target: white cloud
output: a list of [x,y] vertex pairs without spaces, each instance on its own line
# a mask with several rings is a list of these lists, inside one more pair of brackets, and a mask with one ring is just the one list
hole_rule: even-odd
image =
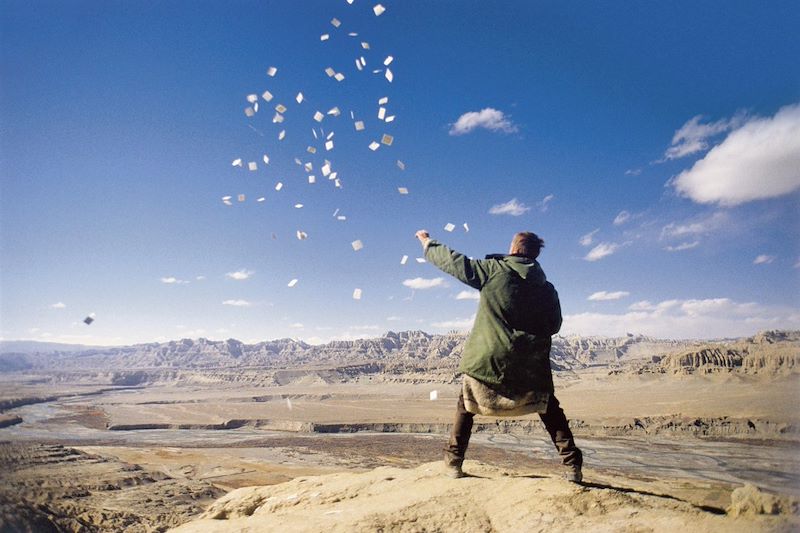
[[477,128],[483,128],[492,131],[499,131],[507,133],[512,133],[518,131],[517,126],[512,123],[509,117],[501,111],[491,108],[486,108],[477,112],[468,112],[461,115],[451,127],[449,134],[453,136],[463,135],[472,131]]
[[304,327],[305,326],[301,323],[293,323],[289,325],[290,328],[297,329],[303,329]]
[[623,210],[616,216],[613,222],[614,225],[620,225],[625,224],[629,219],[630,221],[631,215],[629,211]]
[[580,238],[579,243],[582,246],[590,246],[594,241],[594,236],[601,230],[598,228],[584,235]]
[[480,300],[480,292],[476,290],[461,290],[455,297],[456,300]]
[[754,259],[753,264],[757,265],[762,264],[770,264],[777,258],[774,256],[764,254],[760,254],[762,255],[759,255]]
[[726,213],[720,212],[716,212],[710,216],[692,221],[681,223],[673,222],[664,226],[661,232],[661,239],[676,238],[684,238],[690,235],[694,237],[710,233],[718,230],[726,226],[729,222],[729,217]]
[[172,276],[168,277],[164,277],[160,278],[160,281],[165,284],[187,284],[190,282],[188,281],[179,279]]
[[489,210],[489,214],[498,215],[503,215],[520,216],[531,209],[531,208],[520,202],[516,198],[512,198],[511,200],[505,203],[492,206]]
[[254,273],[253,271],[249,271],[245,269],[238,270],[240,271],[230,272],[225,274],[227,278],[240,281],[249,279]]
[[248,301],[240,299],[230,299],[222,302],[223,305],[226,305],[238,307],[248,307],[252,305],[252,303]]
[[711,123],[701,124],[702,116],[698,115],[686,122],[674,135],[670,146],[666,151],[663,158],[660,162],[684,157],[707,149],[709,145],[708,140],[712,137],[738,127],[744,119],[744,115],[740,113],[730,119],[724,119]]
[[403,318],[398,316],[389,316],[384,320],[392,322],[395,321],[399,321],[403,320]]
[[609,256],[613,254],[619,249],[620,245],[616,243],[600,243],[589,251],[587,255],[583,258],[587,261],[593,262]]
[[367,324],[366,325],[362,325],[350,326],[350,328],[348,329],[355,330],[365,330],[376,331],[381,329],[381,327],[377,325]]
[[198,276],[196,276],[196,280],[199,281],[205,280],[206,278],[206,276],[200,275]]
[[436,328],[444,329],[449,330],[466,330],[471,328],[473,324],[475,319],[474,313],[471,317],[467,318],[458,318],[456,319],[432,323],[431,325]]
[[694,241],[681,243],[675,246],[666,246],[664,249],[669,252],[683,251],[695,248],[700,245],[700,241],[696,240]]
[[750,119],[733,131],[720,143],[689,169],[682,172],[669,182],[679,194],[699,203],[714,203],[724,206],[733,206],[755,200],[782,196],[800,188],[800,104],[782,107],[773,117]]
[[549,203],[556,197],[552,194],[548,194],[550,195],[545,196],[541,201],[537,203],[537,206],[542,213],[546,212],[549,207]]
[[60,301],[51,305],[50,304],[50,308],[55,309],[62,309],[66,308],[66,304],[64,304],[64,303]]
[[614,292],[601,291],[593,293],[587,299],[591,301],[603,301],[618,300],[625,297],[629,296],[630,293],[626,291],[616,291]]
[[748,336],[765,329],[800,329],[800,309],[793,308],[765,306],[757,303],[739,303],[727,298],[668,300],[655,304],[645,301],[638,302],[630,306],[628,312],[619,314],[581,313],[565,316],[561,334],[622,336],[628,333],[637,333],[662,338],[715,338]]
[[428,279],[419,277],[411,279],[407,279],[402,282],[404,286],[408,287],[412,289],[428,289],[436,287],[441,287],[445,286],[445,282],[444,278],[440,277]]
[[636,168],[634,169],[629,169],[624,172],[625,175],[628,175],[637,176],[641,174],[642,170],[641,168]]

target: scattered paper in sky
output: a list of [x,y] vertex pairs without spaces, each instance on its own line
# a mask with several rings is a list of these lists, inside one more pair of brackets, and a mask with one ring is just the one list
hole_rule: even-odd
[[297,209],[303,208],[304,205],[302,203],[298,203],[293,206]]
[[385,118],[386,114],[386,108],[382,107],[380,107],[378,113],[378,117],[381,121],[382,120]]
[[276,192],[277,191],[280,191],[282,189],[283,185],[283,183],[282,182],[278,182],[275,187]]
[[363,49],[369,50],[370,48],[370,46],[368,42],[361,42],[361,45]]
[[248,168],[250,171],[254,171],[257,170],[257,163],[254,161],[250,161],[252,162],[248,162]]
[[385,71],[385,77],[390,83],[393,82],[393,74],[391,70],[392,69],[387,68]]
[[325,73],[330,77],[333,77],[336,73],[334,69],[332,67],[328,67],[325,69]]
[[299,230],[297,230],[296,235],[298,240],[306,240],[308,236],[306,232]]
[[231,200],[232,197],[230,196],[225,196],[223,197],[222,198],[222,202],[226,204],[227,205],[232,205]]
[[95,315],[96,314],[92,313],[86,317],[83,321],[86,325],[89,325],[95,321]]
[[444,230],[448,232],[452,232],[455,228],[455,225],[451,223],[447,223],[444,227]]
[[376,16],[379,16],[385,12],[386,8],[381,4],[377,4],[373,7],[373,11]]
[[322,34],[320,37],[320,41],[325,41],[329,39],[329,34]]
[[284,118],[282,114],[276,112],[275,116],[273,118],[272,122],[275,123],[282,123],[284,120]]
[[337,28],[340,27],[341,23],[337,18],[334,18],[330,21],[331,25],[332,25]]
[[409,193],[407,188],[405,187],[398,187],[398,192],[402,195],[406,195]]
[[335,218],[340,221],[344,221],[346,220],[346,216],[344,215],[339,215]]
[[325,147],[327,151],[328,151],[332,150],[334,146],[334,142],[332,140],[328,140],[327,142],[326,140]]
[[407,263],[408,259],[408,255],[403,255],[400,262],[401,265],[405,265]]
[[394,58],[390,55],[385,58],[384,63],[383,61],[384,66],[389,66],[392,62]]
[[297,284],[298,280],[299,279],[291,279],[287,285],[289,287],[293,287]]
[[426,259],[418,257],[417,259],[416,257],[416,262],[421,264],[422,263],[426,263]]
[[319,111],[316,111],[313,118],[314,118],[315,121],[320,122],[324,119],[324,114]]
[[269,159],[268,155],[264,154],[262,158],[265,164],[269,164],[270,159]]
[[354,124],[356,131],[361,131],[365,129],[364,122],[362,121],[356,121]]
[[271,92],[267,90],[262,93],[262,97],[265,101],[270,102],[273,98],[273,96]]
[[247,101],[250,103],[256,103],[258,99],[258,95],[254,94],[251,94],[247,95]]
[[282,104],[277,104],[279,105],[276,105],[275,109],[277,112],[282,114],[286,112],[287,108]]
[[333,107],[326,113],[329,115],[335,116],[336,117],[340,116],[341,112],[339,108],[337,107]]
[[281,130],[281,131],[278,136],[279,141],[280,140],[283,140],[285,138],[285,134],[286,134],[285,130]]
[[235,166],[242,167],[242,161],[241,157],[236,159],[232,161],[232,166]]
[[266,198],[264,197],[259,197],[257,200],[257,202],[264,202]]
[[388,97],[384,96],[378,100],[378,104],[382,106],[382,105],[386,105],[388,103],[389,99]]
[[354,251],[358,251],[362,249],[363,248],[363,244],[361,240],[356,240],[351,243],[351,245]]
[[334,76],[335,79],[340,82],[344,80],[345,78],[344,74],[342,73],[336,73]]
[[395,115],[390,116],[386,117],[385,122],[390,123],[394,121],[395,117]]
[[405,165],[402,161],[398,160],[397,161],[397,165],[400,170],[405,170]]
[[314,184],[316,181],[316,179],[314,175],[309,175],[308,178],[308,183],[310,184]]
[[384,145],[391,146],[393,142],[393,136],[387,134],[383,134],[381,141]]
[[253,117],[255,113],[253,107],[248,107],[246,108],[245,108],[244,112],[247,117]]
[[307,149],[308,152],[312,154],[316,153],[316,148],[312,146],[308,146]]
[[360,300],[362,295],[362,289],[358,288],[355,288],[353,292],[352,298],[356,300]]
[[378,142],[374,141],[370,143],[369,148],[370,150],[375,151],[380,147],[380,144]]
[[296,96],[296,100],[298,104],[302,103],[304,99],[304,96],[302,92],[298,92],[298,93]]
[[244,202],[246,198],[245,194],[238,194],[237,199],[240,202]]
[[469,232],[469,228],[468,223],[464,222],[466,223],[463,223],[463,225],[465,232]]
[[267,71],[267,75],[271,76],[269,77],[274,77],[276,74],[278,69],[275,67],[269,67],[269,68]]

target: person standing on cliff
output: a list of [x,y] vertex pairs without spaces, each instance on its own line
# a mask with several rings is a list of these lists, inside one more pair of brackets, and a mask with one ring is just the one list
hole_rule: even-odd
[[582,482],[582,453],[576,446],[566,418],[555,396],[550,361],[551,337],[559,331],[562,321],[560,304],[556,290],[547,280],[537,260],[544,241],[532,232],[517,233],[512,240],[508,255],[496,254],[481,260],[471,259],[432,239],[426,230],[420,230],[415,234],[423,246],[425,258],[439,269],[480,292],[479,307],[472,330],[464,348],[459,368],[463,375],[462,390],[458,400],[455,422],[445,452],[445,465],[450,476],[456,478],[465,477],[462,466],[471,434],[474,414],[493,416],[519,416],[535,412],[539,415],[567,469],[566,478],[574,482]]

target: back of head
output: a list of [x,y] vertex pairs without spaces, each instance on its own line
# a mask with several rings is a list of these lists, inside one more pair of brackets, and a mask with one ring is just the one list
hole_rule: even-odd
[[544,246],[544,241],[534,233],[530,232],[518,232],[514,237],[511,243],[510,250],[511,255],[523,256],[532,259],[538,258],[541,250]]

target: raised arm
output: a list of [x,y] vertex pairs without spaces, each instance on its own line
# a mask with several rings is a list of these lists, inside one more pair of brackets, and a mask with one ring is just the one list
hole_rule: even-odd
[[425,258],[442,271],[456,278],[460,281],[476,289],[480,290],[490,276],[483,261],[470,259],[464,255],[432,239],[426,230],[420,230],[415,234],[423,246]]

